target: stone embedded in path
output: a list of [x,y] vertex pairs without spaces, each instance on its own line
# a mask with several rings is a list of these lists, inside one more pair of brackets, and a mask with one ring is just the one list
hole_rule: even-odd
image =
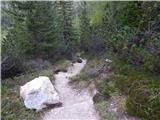
[[78,63],[82,63],[82,59],[80,58],[78,59],[77,60]]
[[67,72],[67,70],[65,69],[57,69],[53,72],[56,74],[58,74],[60,72]]
[[38,76],[40,77],[36,78],[31,81],[20,87],[20,96],[23,98],[25,106],[30,109],[33,109],[40,110],[48,106],[48,105],[60,103],[59,96],[57,92],[51,82],[48,77],[44,76]]

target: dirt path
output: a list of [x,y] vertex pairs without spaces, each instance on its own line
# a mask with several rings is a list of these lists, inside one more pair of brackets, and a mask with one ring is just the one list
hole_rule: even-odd
[[86,60],[82,60],[84,61],[81,63],[76,63],[69,67],[67,73],[59,72],[59,73],[55,75],[56,80],[55,81],[55,86],[58,91],[59,92],[62,104],[63,104],[62,107],[52,109],[44,114],[40,120],[99,120],[99,118],[98,114],[95,109],[92,99],[92,97],[87,89],[85,89],[80,92],[77,91],[72,89],[70,85],[69,87],[69,83],[70,79],[68,78],[78,74],[86,64]]

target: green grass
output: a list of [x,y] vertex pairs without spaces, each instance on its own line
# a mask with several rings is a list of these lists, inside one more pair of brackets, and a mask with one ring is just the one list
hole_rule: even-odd
[[95,105],[96,107],[99,112],[100,116],[101,116],[101,120],[117,120],[117,119],[114,114],[113,116],[113,113],[109,112],[108,109],[108,103],[110,102],[106,101],[101,101],[97,103],[95,103]]
[[54,68],[52,69],[56,70],[54,69],[59,69],[63,70],[68,68],[71,62],[71,61],[64,59],[65,60],[60,60],[54,64]]
[[121,93],[127,96],[126,104],[126,108],[129,114],[140,117],[143,119],[150,120],[159,120],[160,118],[160,86],[159,88],[160,82],[160,75],[156,74],[157,73],[150,72],[136,66],[131,65],[119,60],[115,60],[113,63],[113,69],[116,74],[114,75],[112,79],[115,81],[115,87],[117,87]]
[[29,110],[24,106],[23,101],[20,97],[20,93],[19,95],[20,90],[19,88],[27,82],[41,75],[43,76],[47,76],[53,81],[54,81],[53,72],[54,71],[50,68],[47,69],[43,70],[37,72],[27,73],[24,74],[14,78],[14,80],[10,79],[11,78],[7,79],[6,78],[3,82],[2,80],[1,91],[1,116],[2,120],[33,120],[39,116],[40,115],[39,113],[35,113],[35,111],[31,110]]

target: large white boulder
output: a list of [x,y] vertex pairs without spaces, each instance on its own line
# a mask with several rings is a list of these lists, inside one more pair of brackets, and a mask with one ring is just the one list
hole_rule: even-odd
[[37,111],[41,110],[43,108],[47,107],[47,105],[59,103],[60,101],[59,96],[57,92],[51,82],[48,77],[44,76],[39,76],[39,77],[34,79],[31,81],[27,83],[23,86],[20,87],[20,96],[23,98],[25,106],[30,109],[37,109]]

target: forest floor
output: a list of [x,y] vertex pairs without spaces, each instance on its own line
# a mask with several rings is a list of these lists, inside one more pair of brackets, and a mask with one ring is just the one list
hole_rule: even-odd
[[72,89],[70,85],[69,86],[70,77],[77,75],[82,70],[86,63],[86,60],[83,60],[82,63],[75,63],[69,67],[66,73],[62,72],[60,72],[57,74],[55,74],[55,87],[59,93],[61,99],[62,105],[61,107],[60,107],[45,111],[41,117],[40,120],[67,120],[65,119],[74,120],[99,120],[99,116],[95,109],[95,107],[92,98],[94,96],[92,96],[87,88],[83,90],[80,92],[75,89]]
[[[70,64],[72,62],[67,60],[60,61],[54,65],[47,63],[46,68],[43,66],[41,71],[37,72],[31,72],[29,75],[28,73],[14,78],[14,80],[8,79],[2,83],[2,119],[15,119],[22,120],[20,119],[26,120],[31,119],[46,120],[50,120],[54,119],[57,120],[61,119],[62,120],[66,119],[79,120],[135,120],[139,120],[136,118],[128,115],[125,111],[125,97],[118,94],[116,91],[112,81],[107,82],[107,84],[100,81],[108,81],[110,78],[111,71],[107,72],[106,68],[102,68],[103,69],[102,73],[98,74],[96,68],[101,68],[100,65],[104,64],[105,58],[99,59],[85,60],[84,59],[82,63],[78,63]],[[60,95],[62,106],[55,107],[54,109],[47,108],[41,112],[37,113],[31,110],[27,110],[23,104],[23,102],[19,96],[19,87],[39,75],[44,75],[49,77]],[[102,100],[99,99],[96,103],[93,98],[95,94],[94,90],[106,91],[103,95],[110,93],[111,97],[110,98],[106,98]],[[68,68],[67,72],[59,72],[57,75],[52,72],[57,68],[64,69]],[[91,88],[90,82],[92,85],[93,81],[97,81],[101,83],[100,88],[98,84]],[[107,64],[107,69],[109,69],[108,66]]]

